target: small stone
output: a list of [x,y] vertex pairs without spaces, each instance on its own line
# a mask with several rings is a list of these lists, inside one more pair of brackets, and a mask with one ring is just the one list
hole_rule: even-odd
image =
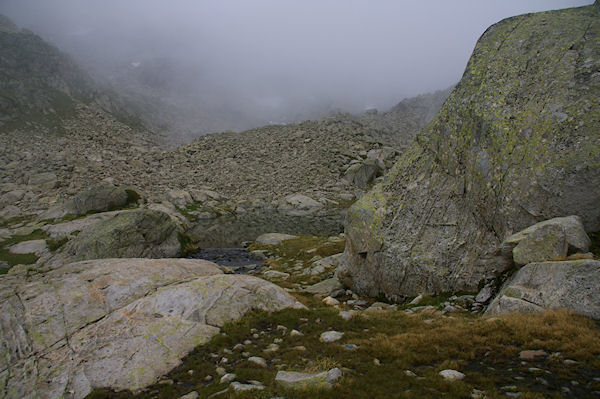
[[272,343],[274,344],[271,344],[265,349],[262,351],[266,353],[275,352],[279,350],[279,345]]
[[345,320],[350,320],[357,312],[353,310],[348,310],[350,311],[343,311],[339,312],[340,317],[341,317]]
[[279,338],[275,338],[274,340],[275,341],[273,342],[278,344],[283,342],[283,339]]
[[252,341],[250,340],[246,340],[242,343],[245,345],[251,345],[252,343]]
[[566,359],[562,362],[566,365],[573,365],[578,364],[578,362],[574,360],[570,359]]
[[302,389],[319,388],[326,389],[331,388],[336,381],[342,376],[342,371],[337,367],[326,372],[316,373],[305,373],[297,372],[279,371],[274,379],[276,383],[283,388],[288,389]]
[[304,334],[297,330],[293,329],[290,333],[290,336],[303,336]]
[[233,347],[233,350],[238,350],[236,351],[242,350],[244,349],[244,345],[239,343],[237,344]]
[[334,342],[339,340],[343,337],[344,333],[335,331],[325,331],[327,332],[323,332],[320,336],[320,341],[322,342],[329,343]]
[[358,349],[358,346],[354,344],[346,344],[342,345],[344,347],[344,349],[352,351]]
[[485,397],[485,391],[479,390],[474,388],[471,393],[471,399],[484,399]]
[[410,370],[404,370],[404,374],[407,376],[412,377],[417,377],[417,374],[416,374]]
[[216,374],[220,376],[222,376],[226,374],[226,370],[222,367],[217,367],[215,370]]
[[263,385],[253,384],[244,384],[237,382],[233,382],[229,385],[237,392],[243,391],[258,390],[264,390],[264,386]]
[[248,361],[257,365],[261,367],[266,368],[268,367],[267,364],[266,360],[264,358],[255,356],[253,356],[248,358]]
[[180,397],[179,399],[198,399],[199,397],[199,396],[198,392],[194,391],[193,391],[189,393]]
[[304,346],[296,346],[291,349],[293,349],[299,351],[306,351],[306,347]]
[[207,375],[204,379],[204,381],[209,382],[213,380],[213,376],[211,375]]
[[439,372],[439,375],[443,377],[445,380],[450,381],[461,380],[465,378],[465,374],[462,373],[456,370],[448,369]]
[[233,382],[236,377],[236,374],[231,373],[227,373],[221,377],[220,382],[221,384]]
[[324,298],[322,302],[329,306],[333,306],[341,304],[340,303],[337,299],[330,297],[332,296],[326,296],[328,297]]
[[522,360],[529,361],[533,361],[542,359],[546,357],[547,353],[543,350],[524,350],[519,353],[519,358]]
[[421,302],[424,297],[424,295],[422,294],[420,294],[414,298],[410,303],[409,301],[409,305],[417,305]]
[[374,365],[379,366],[381,365],[381,363],[379,359],[375,358],[373,361]]

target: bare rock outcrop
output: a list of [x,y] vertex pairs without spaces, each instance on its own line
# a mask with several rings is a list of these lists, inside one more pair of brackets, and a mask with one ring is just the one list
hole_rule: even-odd
[[12,272],[0,278],[0,349],[0,398],[84,398],[93,388],[139,389],[152,383],[180,363],[180,359],[198,345],[206,343],[226,322],[237,319],[252,309],[274,311],[289,307],[303,306],[282,289],[263,280],[248,276],[223,274],[216,265],[206,261],[181,259],[102,259],[65,265],[49,272],[28,277],[25,272]]

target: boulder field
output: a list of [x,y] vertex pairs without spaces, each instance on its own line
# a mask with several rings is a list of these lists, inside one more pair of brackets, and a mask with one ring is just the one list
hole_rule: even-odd
[[349,209],[346,224],[347,241],[343,265],[338,271],[338,276],[346,286],[359,293],[371,296],[383,295],[394,301],[424,293],[435,294],[445,292],[474,291],[511,268],[514,263],[502,254],[501,242],[511,234],[537,222],[559,216],[579,215],[587,232],[600,231],[600,41],[594,39],[600,35],[599,7],[592,6],[524,15],[503,20],[489,28],[479,40],[462,78],[437,116],[378,185]]

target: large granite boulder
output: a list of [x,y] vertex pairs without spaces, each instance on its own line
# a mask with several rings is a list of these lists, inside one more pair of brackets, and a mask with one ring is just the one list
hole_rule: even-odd
[[346,261],[338,273],[339,278],[356,292],[373,296],[384,295],[391,299],[401,299],[422,293],[435,294],[442,292],[476,291],[481,282],[494,278],[512,266],[512,260],[502,256],[501,243],[505,237],[539,221],[566,215],[579,215],[587,232],[600,230],[600,76],[600,41],[594,39],[600,35],[599,7],[589,6],[579,8],[530,14],[507,19],[490,27],[479,40],[462,79],[446,102],[436,118],[404,153],[400,160],[376,187],[349,209],[346,224]]
[[11,273],[0,278],[0,360],[0,398],[84,398],[93,388],[139,389],[150,384],[179,364],[181,359],[195,347],[205,343],[228,321],[236,320],[252,309],[274,311],[289,307],[303,306],[282,289],[263,280],[249,276],[223,274],[216,265],[206,261],[181,259],[103,259],[69,264],[46,273],[28,277],[26,273]]
[[166,213],[147,209],[137,209],[129,211],[116,213],[113,217],[88,226],[74,238],[65,244],[61,252],[48,261],[48,265],[54,266],[82,260],[106,258],[130,258],[134,257],[155,258],[177,257],[181,252],[181,247],[178,236],[178,229],[176,225]]
[[63,204],[50,209],[39,217],[43,219],[59,218],[68,214],[80,215],[95,211],[100,212],[105,212],[121,208],[128,204],[130,198],[126,189],[121,187],[115,186],[111,184],[102,184],[90,187],[74,196]]
[[574,260],[576,261],[547,262],[531,263],[523,267],[508,281],[504,285],[497,296],[488,307],[486,314],[493,315],[516,311],[525,312],[542,312],[549,309],[557,309],[564,308],[595,319],[600,319],[600,261],[594,260]]

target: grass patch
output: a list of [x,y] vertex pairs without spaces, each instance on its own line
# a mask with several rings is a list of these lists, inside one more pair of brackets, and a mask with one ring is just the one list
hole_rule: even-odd
[[195,244],[193,240],[189,235],[184,233],[178,232],[178,239],[180,244],[181,250],[181,257],[186,257],[198,251],[198,247]]
[[[499,387],[515,384],[523,398],[561,397],[561,387],[570,387],[572,397],[588,397],[590,392],[600,389],[600,382],[594,380],[600,367],[600,331],[593,321],[565,311],[557,311],[539,315],[511,315],[490,319],[463,313],[449,318],[438,314],[406,314],[401,311],[391,311],[343,320],[334,308],[324,307],[309,296],[300,296],[301,301],[316,307],[306,310],[287,310],[269,315],[263,312],[252,312],[241,320],[227,325],[206,345],[198,348],[183,359],[183,363],[164,377],[173,381],[172,385],[155,384],[136,394],[129,392],[96,391],[88,398],[176,398],[195,389],[202,398],[226,389],[227,384],[220,384],[215,370],[218,365],[237,375],[236,380],[242,382],[257,380],[265,384],[266,390],[235,394],[231,390],[218,398],[267,398],[282,396],[288,399],[378,398],[391,397],[424,398],[469,398],[473,389],[484,390],[488,398],[506,397]],[[343,379],[329,391],[288,391],[275,386],[274,379],[278,370],[320,371],[340,366],[344,373]],[[544,349],[550,355],[543,360],[522,364],[518,352],[528,349]],[[446,367],[456,369],[468,375],[463,381],[447,382],[437,374]],[[333,329],[346,333],[340,342],[324,344],[318,340],[321,333]],[[246,356],[261,356],[267,360],[268,368],[260,368],[247,361]],[[276,352],[263,352],[273,342],[280,346]],[[290,336],[291,329],[301,330],[304,336]],[[352,343],[359,347],[348,351],[342,345]],[[572,359],[579,363],[565,365],[563,359]],[[412,370],[418,377],[406,376],[405,370]],[[242,349],[234,349],[235,345],[247,341]],[[572,380],[579,381],[579,386],[571,385]],[[220,362],[224,356],[228,359],[226,363]],[[530,371],[531,366],[542,372]],[[546,383],[539,382],[540,375]]]
[[67,237],[57,239],[51,238],[46,239],[46,243],[49,250],[54,251],[58,250],[61,247],[68,241]]

